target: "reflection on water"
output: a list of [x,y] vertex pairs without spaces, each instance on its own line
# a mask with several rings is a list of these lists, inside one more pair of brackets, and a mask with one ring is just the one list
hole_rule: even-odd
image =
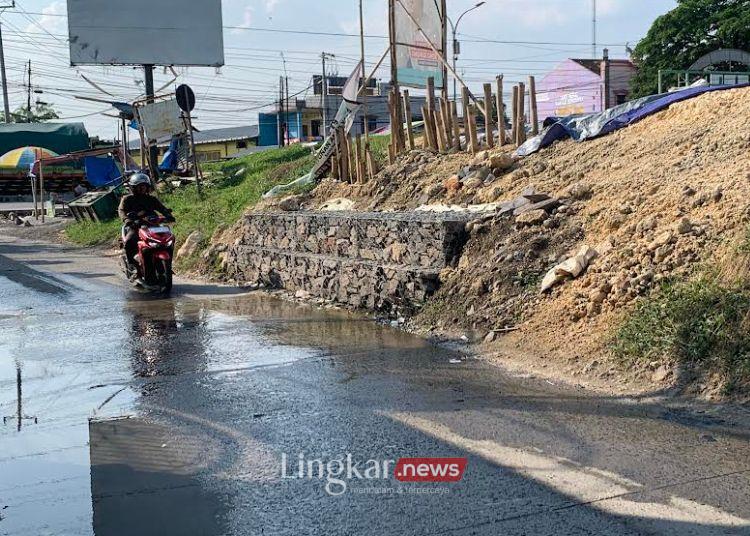
[[128,535],[155,536],[204,534],[218,535],[226,533],[225,507],[221,495],[210,491],[201,480],[201,472],[205,470],[207,445],[188,437],[176,437],[171,429],[135,418],[102,421],[91,421],[89,427],[91,470],[91,484],[94,533],[98,536]]

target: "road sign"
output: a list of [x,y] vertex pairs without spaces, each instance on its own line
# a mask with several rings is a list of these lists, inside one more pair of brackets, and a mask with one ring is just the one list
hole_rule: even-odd
[[180,109],[186,112],[191,112],[195,107],[196,102],[195,95],[191,88],[187,84],[183,84],[178,86],[176,90],[176,95],[177,103]]

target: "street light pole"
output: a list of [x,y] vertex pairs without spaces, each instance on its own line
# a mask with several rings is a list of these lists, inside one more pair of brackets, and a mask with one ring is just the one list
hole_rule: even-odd
[[[453,71],[457,73],[457,60],[460,53],[460,44],[457,40],[457,30],[461,20],[466,14],[480,7],[486,3],[485,1],[481,1],[461,14],[458,18],[455,25],[448,16],[447,19],[451,26],[453,41],[452,47],[453,53]],[[454,76],[453,87],[453,100],[457,101],[457,82]]]

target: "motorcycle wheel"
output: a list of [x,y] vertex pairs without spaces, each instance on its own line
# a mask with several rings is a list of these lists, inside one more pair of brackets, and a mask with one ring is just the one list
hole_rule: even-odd
[[161,293],[165,295],[169,294],[171,292],[173,284],[172,279],[172,264],[171,260],[161,260],[156,264],[157,278]]

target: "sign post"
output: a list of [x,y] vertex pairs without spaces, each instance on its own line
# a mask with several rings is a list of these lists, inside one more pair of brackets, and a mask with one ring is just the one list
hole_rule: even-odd
[[199,196],[201,195],[202,181],[201,171],[198,162],[195,147],[191,113],[195,106],[196,102],[195,95],[191,88],[185,84],[181,84],[176,90],[176,97],[178,106],[184,113],[187,124],[188,136],[190,143],[190,147],[196,178],[196,185]]

